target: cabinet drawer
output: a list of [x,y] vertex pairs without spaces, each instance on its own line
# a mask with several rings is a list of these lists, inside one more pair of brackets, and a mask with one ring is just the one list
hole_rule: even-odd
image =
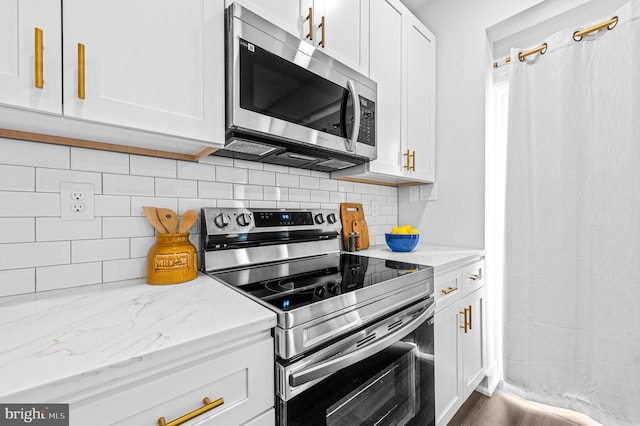
[[435,300],[437,308],[439,311],[448,306],[455,301],[461,299],[463,292],[462,273],[461,269],[456,269],[449,272],[437,275],[435,278],[435,285],[434,289],[435,293]]
[[470,264],[462,268],[463,292],[465,296],[480,288],[484,286],[485,282],[485,270],[484,259],[481,259]]
[[157,425],[159,417],[164,417],[167,423],[204,406],[203,401],[205,397],[213,402],[220,398],[224,398],[224,403],[198,416],[187,424],[228,425],[245,423],[274,406],[273,365],[273,340],[269,337],[248,346],[219,355],[198,360],[179,367],[168,369],[153,376],[90,398],[90,401],[79,401],[71,405],[70,424],[76,426],[91,424],[146,425]]

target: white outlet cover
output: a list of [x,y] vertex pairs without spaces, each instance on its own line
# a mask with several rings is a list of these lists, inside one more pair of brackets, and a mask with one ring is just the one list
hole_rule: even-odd
[[69,221],[74,220],[84,220],[82,221],[94,220],[94,185],[89,183],[61,182],[60,187],[60,194],[61,220]]

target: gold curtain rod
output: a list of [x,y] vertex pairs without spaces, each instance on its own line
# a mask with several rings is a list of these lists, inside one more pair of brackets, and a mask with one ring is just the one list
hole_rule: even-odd
[[[583,39],[584,36],[598,31],[604,28],[608,30],[614,29],[618,22],[618,18],[619,17],[615,16],[607,21],[601,23],[580,31],[574,31],[573,36],[574,41],[579,42]],[[543,43],[542,45],[527,51],[518,53],[518,59],[523,62],[525,58],[536,53],[545,54],[548,46],[547,43]],[[505,63],[509,63],[511,61],[511,57],[505,58]],[[498,68],[498,62],[493,62],[493,68]]]

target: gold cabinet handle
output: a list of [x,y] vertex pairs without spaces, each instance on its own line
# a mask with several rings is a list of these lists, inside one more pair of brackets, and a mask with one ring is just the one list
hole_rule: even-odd
[[321,34],[321,40],[319,44],[323,49],[325,46],[325,29],[326,27],[325,22],[325,18],[323,15],[321,19],[321,24],[318,26],[322,29]]
[[406,157],[406,163],[404,166],[404,167],[406,170],[410,170],[410,163],[411,155],[410,150],[407,150],[406,153],[402,154]]
[[35,87],[41,89],[43,88],[44,81],[43,78],[43,30],[36,27],[35,30]]
[[464,325],[458,326],[462,329],[464,329],[464,334],[468,333],[468,319],[467,321],[468,308],[464,308],[464,310],[459,312],[461,313],[460,314],[464,315]]
[[471,274],[469,277],[470,279],[474,281],[479,280],[483,278],[482,269],[481,267],[478,271],[478,274]]
[[444,289],[440,291],[442,291],[442,294],[447,295],[457,290],[459,288],[455,287],[448,287],[448,289]]
[[414,171],[416,170],[415,161],[416,163],[416,152],[414,151],[412,151],[412,165],[411,170]]
[[77,47],[78,65],[78,99],[85,99],[85,48],[84,44],[78,43]]
[[472,328],[472,305],[469,305],[468,309],[469,313],[469,318],[468,327],[470,331]]
[[305,21],[308,20],[309,22],[309,32],[306,36],[309,40],[313,40],[313,8],[311,7],[309,7],[309,12],[306,18],[305,17]]
[[164,417],[160,417],[157,422],[159,426],[177,426],[182,424],[192,419],[217,407],[224,404],[224,398],[220,398],[212,402],[211,402],[207,396],[203,400],[204,406],[199,408],[180,417],[167,423],[166,422]]

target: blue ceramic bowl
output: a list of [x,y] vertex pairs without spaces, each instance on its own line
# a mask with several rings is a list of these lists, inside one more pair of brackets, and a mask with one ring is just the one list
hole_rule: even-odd
[[387,245],[392,251],[397,252],[409,252],[413,250],[417,245],[419,240],[419,234],[397,234],[385,233],[385,238]]

